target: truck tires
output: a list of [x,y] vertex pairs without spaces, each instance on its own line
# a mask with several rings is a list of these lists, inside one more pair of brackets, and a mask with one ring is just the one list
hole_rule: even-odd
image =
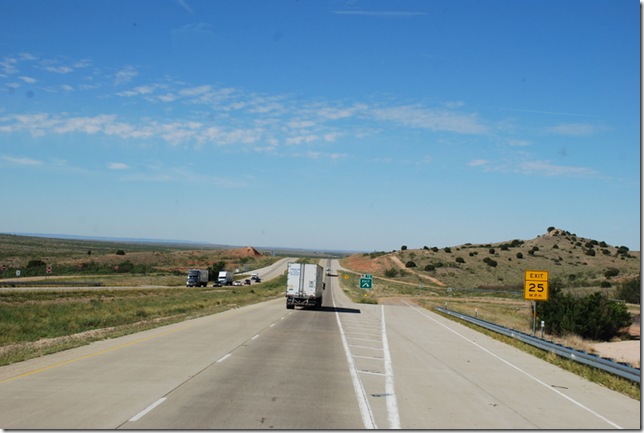
[[294,309],[295,306],[293,302],[289,302],[289,300],[287,300],[286,303],[286,308],[289,309]]

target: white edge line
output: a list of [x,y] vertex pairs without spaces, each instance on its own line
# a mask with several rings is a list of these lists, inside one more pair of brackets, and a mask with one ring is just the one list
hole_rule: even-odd
[[385,319],[385,309],[383,304],[381,309],[382,317],[382,338],[385,373],[386,402],[388,415],[389,427],[391,429],[400,429],[400,418],[397,403],[397,398],[395,392],[394,385],[393,368],[388,343]]
[[554,388],[522,369],[488,350],[477,343],[471,340],[421,311],[415,306],[403,301],[406,304],[419,313],[450,331],[501,361],[518,371],[550,390],[590,413],[614,427],[618,429],[624,429],[622,427],[577,401]]
[[133,417],[128,421],[132,422],[136,422],[137,421],[151,411],[156,407],[162,403],[167,399],[166,397],[162,397],[154,403],[149,406],[138,414]]

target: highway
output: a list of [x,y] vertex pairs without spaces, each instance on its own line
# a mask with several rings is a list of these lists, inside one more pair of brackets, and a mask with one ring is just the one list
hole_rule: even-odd
[[[392,305],[353,304],[339,289],[338,277],[327,277],[323,308],[287,310],[282,298],[54,354],[0,368],[0,428],[13,429],[409,429],[641,429],[640,402],[604,388],[408,302]],[[334,270],[340,269],[337,260],[329,263]]]

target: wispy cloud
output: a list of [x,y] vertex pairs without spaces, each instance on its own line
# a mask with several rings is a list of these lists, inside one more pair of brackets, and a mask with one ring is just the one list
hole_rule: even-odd
[[567,124],[561,124],[553,126],[546,128],[546,131],[553,134],[569,136],[587,136],[592,135],[600,131],[602,129],[592,124],[574,123],[569,123]]
[[332,10],[331,13],[339,15],[344,15],[367,16],[374,17],[397,18],[405,18],[428,15],[424,12],[408,11],[380,11],[358,10]]
[[125,84],[129,82],[137,76],[138,74],[134,67],[130,66],[126,66],[114,74],[114,85],[120,85]]
[[30,158],[24,157],[17,157],[5,155],[0,156],[0,160],[11,165],[24,166],[39,166],[43,164],[42,161]]
[[519,172],[531,175],[540,175],[548,177],[576,177],[591,178],[600,177],[600,174],[595,170],[585,167],[580,167],[560,165],[554,164],[549,161],[544,160],[542,161],[528,161],[520,163],[517,168]]
[[419,106],[413,105],[402,106],[375,109],[370,112],[376,119],[381,120],[393,121],[402,125],[417,128],[429,129],[435,131],[445,131],[466,134],[483,134],[487,132],[488,128],[478,120],[477,114],[467,114],[446,110],[434,110]]
[[177,0],[177,4],[192,15],[194,14],[193,10],[192,9],[188,4],[186,0]]
[[588,167],[572,166],[555,164],[547,160],[516,160],[494,161],[483,159],[476,159],[467,163],[468,166],[480,168],[487,172],[516,173],[530,176],[553,177],[586,178],[599,178],[603,176],[600,173]]

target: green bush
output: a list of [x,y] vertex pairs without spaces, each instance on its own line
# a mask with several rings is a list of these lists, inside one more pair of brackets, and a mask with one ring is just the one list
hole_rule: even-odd
[[602,341],[608,341],[619,334],[620,329],[630,325],[632,319],[623,303],[612,301],[599,292],[581,298],[562,293],[559,280],[551,283],[549,301],[537,303],[537,314],[540,320],[544,320],[549,333],[560,336],[568,334],[575,334],[584,338]]
[[387,277],[392,278],[396,277],[398,274],[398,269],[394,268],[389,268],[384,271],[384,275]]
[[410,260],[411,261],[407,261],[405,265],[408,268],[416,267],[417,266],[416,263]]
[[492,267],[496,267],[498,263],[494,260],[488,257],[487,257],[483,259],[483,263],[484,261],[488,266]]
[[604,274],[605,278],[610,278],[619,275],[619,269],[615,268],[609,268]]
[[617,291],[617,298],[624,301],[628,303],[637,304],[641,304],[641,295],[640,276],[623,282],[620,286]]

